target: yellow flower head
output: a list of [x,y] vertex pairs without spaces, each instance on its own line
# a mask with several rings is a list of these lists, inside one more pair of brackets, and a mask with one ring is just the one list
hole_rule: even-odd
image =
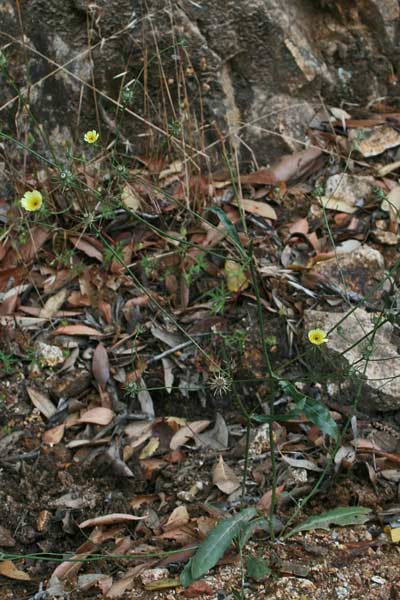
[[31,212],[40,210],[43,202],[42,194],[38,190],[34,190],[25,193],[20,202],[22,207],[26,210]]
[[328,342],[328,338],[326,332],[320,329],[313,329],[308,332],[308,338],[311,343],[315,345],[320,345]]
[[87,131],[84,136],[84,139],[87,143],[92,144],[96,142],[98,140],[99,136],[98,132],[95,130],[90,130],[92,131]]

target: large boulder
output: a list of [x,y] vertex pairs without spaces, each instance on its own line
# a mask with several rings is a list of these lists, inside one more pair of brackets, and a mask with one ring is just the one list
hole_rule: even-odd
[[[9,71],[37,119],[44,124],[53,143],[64,151],[70,141],[80,139],[84,130],[95,127],[114,137],[117,117],[121,139],[133,154],[154,147],[154,136],[162,141],[162,152],[171,142],[171,134],[180,137],[179,127],[186,128],[185,143],[199,149],[227,134],[244,159],[254,157],[263,165],[286,151],[295,149],[306,139],[307,125],[321,106],[320,97],[337,107],[342,100],[365,105],[371,99],[400,95],[400,89],[395,76],[399,57],[398,30],[399,5],[396,0],[162,0],[30,0],[20,3],[0,3],[0,40],[9,64]],[[17,127],[20,134],[32,129],[32,121],[3,74],[0,95],[0,111],[8,112],[10,129]],[[116,102],[128,107],[130,113],[116,115]],[[15,14],[19,5],[22,14]]]
[[329,336],[329,342],[321,348],[322,353],[316,361],[316,369],[322,368],[328,382],[336,383],[345,376],[343,383],[350,388],[350,400],[354,402],[358,396],[358,406],[367,410],[380,411],[400,410],[400,355],[392,324],[385,321],[380,313],[368,313],[362,308],[351,311],[335,313],[316,310],[305,311],[305,330],[320,328],[327,332],[335,328]]

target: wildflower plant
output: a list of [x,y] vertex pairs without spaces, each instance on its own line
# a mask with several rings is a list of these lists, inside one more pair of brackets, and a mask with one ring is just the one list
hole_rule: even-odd
[[321,329],[316,328],[318,329],[313,329],[308,332],[308,340],[313,344],[318,346],[328,342],[329,341],[326,332]]
[[26,192],[20,201],[21,206],[27,211],[31,212],[35,212],[41,209],[43,202],[43,198],[41,193],[37,190],[36,190]]
[[99,133],[95,130],[89,130],[91,131],[87,131],[84,136],[84,140],[89,144],[93,144],[97,141],[99,137]]

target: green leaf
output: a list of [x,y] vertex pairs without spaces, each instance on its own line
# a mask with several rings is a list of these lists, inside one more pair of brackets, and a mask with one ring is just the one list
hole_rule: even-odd
[[330,436],[335,439],[337,439],[339,433],[337,425],[326,406],[321,402],[308,397],[306,397],[304,405],[300,411],[325,434]]
[[342,526],[363,524],[368,520],[371,512],[371,509],[364,507],[339,507],[337,508],[318,515],[313,516],[297,526],[282,538],[286,539],[301,531],[317,529],[322,529],[329,530],[330,525],[335,525]]
[[180,577],[182,585],[186,587],[196,580],[213,567],[223,555],[232,542],[234,538],[239,535],[244,525],[257,514],[256,508],[247,508],[231,518],[221,521],[211,532],[200,546],[195,554],[186,565]]
[[337,439],[338,435],[338,428],[328,409],[323,403],[308,396],[300,392],[296,388],[292,383],[286,380],[281,380],[279,383],[284,393],[288,394],[296,403],[294,410],[290,414],[295,417],[302,413],[325,434]]
[[246,560],[246,569],[248,577],[253,579],[258,582],[263,580],[272,573],[272,572],[267,563],[263,558],[249,556]]
[[235,227],[229,218],[223,210],[219,207],[212,207],[208,209],[211,212],[215,213],[223,224],[228,233],[231,240],[237,248],[242,255],[246,254],[238,234]]
[[[271,532],[271,521],[264,517],[259,517],[256,519],[254,519],[244,525],[240,533],[239,540],[239,546],[242,550],[247,543],[252,537],[255,532],[260,531],[264,531],[270,534]],[[282,530],[283,526],[281,521],[274,515],[272,518],[272,525],[274,533],[277,534]]]
[[262,530],[270,533],[270,521],[263,517],[258,518],[253,520],[245,524],[240,533],[239,546],[242,550],[254,533],[255,531]]

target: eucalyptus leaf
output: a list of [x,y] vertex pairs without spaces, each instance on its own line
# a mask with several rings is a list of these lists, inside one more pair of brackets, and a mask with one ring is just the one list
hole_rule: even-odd
[[180,577],[182,585],[186,587],[199,578],[217,564],[218,561],[223,555],[232,542],[240,533],[244,525],[254,517],[257,513],[256,508],[247,508],[230,518],[222,521],[214,528],[200,546],[195,554],[186,565]]
[[284,534],[283,539],[286,539],[301,531],[320,529],[329,530],[331,525],[343,526],[352,525],[357,525],[365,523],[369,518],[371,513],[371,509],[364,507],[340,507],[318,515],[313,516],[297,526],[285,535]]

